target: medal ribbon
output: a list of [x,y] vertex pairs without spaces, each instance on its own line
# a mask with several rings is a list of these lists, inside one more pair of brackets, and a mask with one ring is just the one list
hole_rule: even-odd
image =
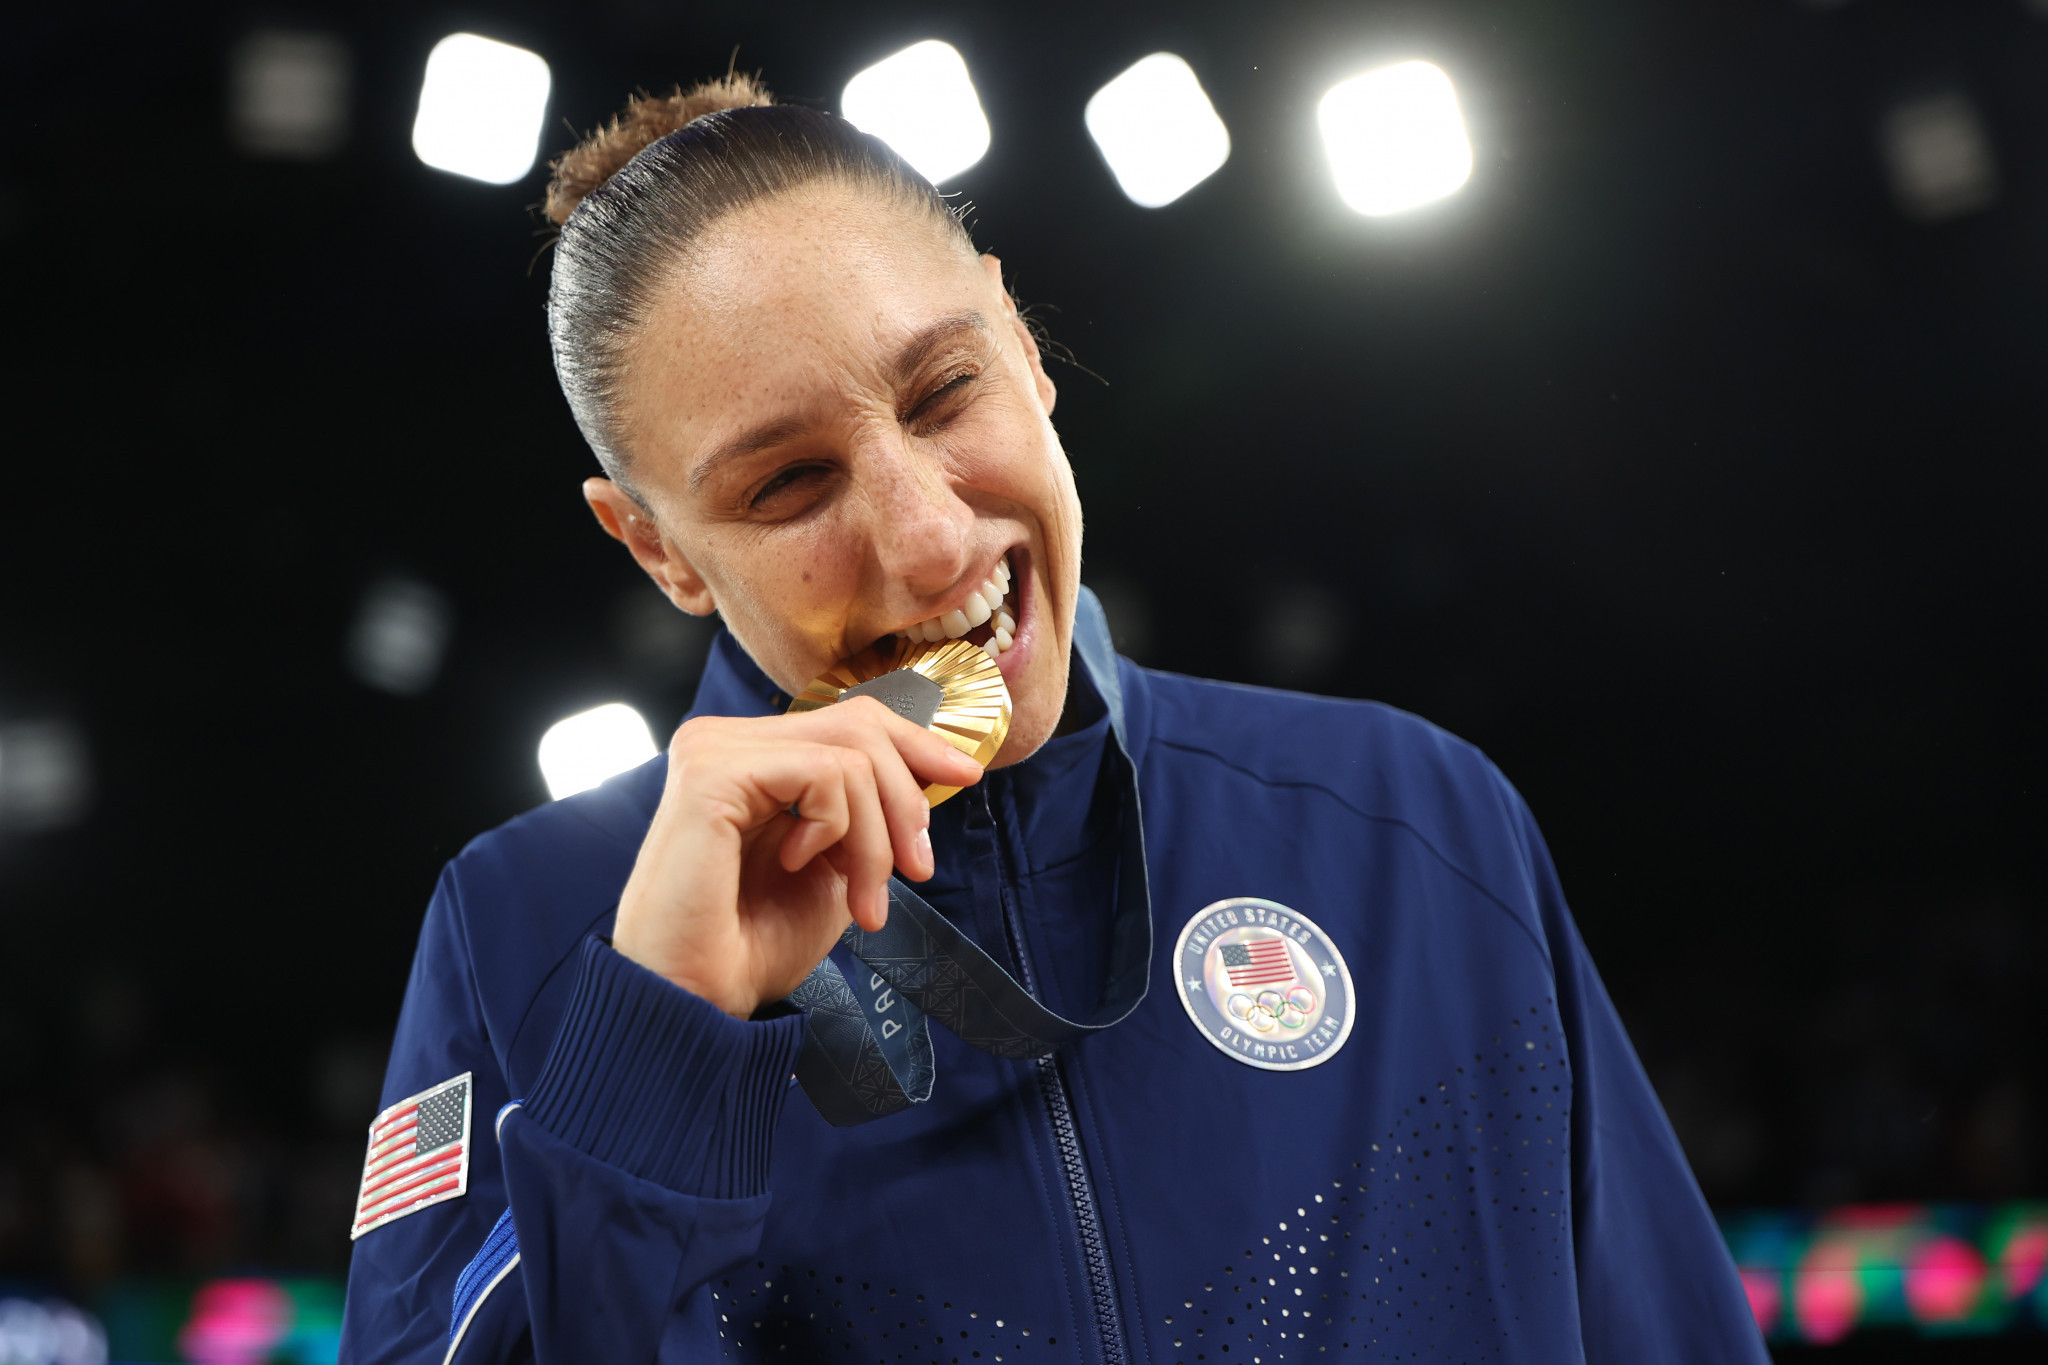
[[927,1018],[935,1018],[971,1045],[994,1056],[1020,1059],[1046,1056],[1072,1040],[1111,1027],[1129,1015],[1148,993],[1152,941],[1152,920],[1136,769],[1130,757],[1117,664],[1105,617],[1095,595],[1084,587],[1076,606],[1075,651],[1109,714],[1122,837],[1109,967],[1100,1001],[1086,1020],[1068,1020],[1040,1002],[966,934],[896,877],[889,882],[890,912],[883,930],[870,934],[851,924],[836,947],[786,1000],[807,1014],[805,1038],[795,1076],[821,1114],[834,1125],[851,1127],[928,1100],[936,1077]]

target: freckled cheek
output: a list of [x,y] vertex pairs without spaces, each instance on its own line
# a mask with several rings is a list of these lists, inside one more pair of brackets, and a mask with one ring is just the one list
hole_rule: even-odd
[[819,528],[821,532],[779,549],[775,571],[783,617],[800,632],[824,648],[836,646],[856,590],[862,546],[851,542],[857,534],[843,524]]
[[823,586],[831,581],[830,569],[820,562],[817,545],[811,536],[794,541],[763,536],[750,541],[739,553],[722,558],[718,596],[753,617],[760,626],[804,636],[818,634],[822,610]]

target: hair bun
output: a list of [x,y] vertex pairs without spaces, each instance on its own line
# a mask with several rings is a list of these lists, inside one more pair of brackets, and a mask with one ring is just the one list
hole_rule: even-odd
[[583,139],[578,145],[549,164],[552,174],[544,205],[545,216],[558,226],[564,224],[576,207],[646,146],[706,115],[730,109],[773,105],[773,95],[755,74],[731,73],[723,77],[701,82],[686,90],[678,86],[667,96],[631,96],[625,108],[608,123]]

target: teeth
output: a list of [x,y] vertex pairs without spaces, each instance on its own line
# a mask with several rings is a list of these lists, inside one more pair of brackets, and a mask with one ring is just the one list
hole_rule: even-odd
[[996,565],[989,577],[965,599],[960,608],[906,627],[899,633],[908,640],[926,642],[958,639],[974,629],[992,623],[991,637],[982,647],[991,658],[998,657],[1013,646],[1017,626],[1014,611],[1006,602],[1012,586],[1012,571],[1006,555]]

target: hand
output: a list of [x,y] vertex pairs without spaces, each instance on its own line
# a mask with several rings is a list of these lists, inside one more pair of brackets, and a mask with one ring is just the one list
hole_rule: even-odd
[[933,874],[925,784],[967,786],[979,781],[983,768],[936,734],[900,717],[872,698],[859,698],[809,713],[753,719],[703,717],[686,722],[671,740],[666,788],[620,902],[612,943],[618,952],[741,1019],[791,992],[830,949],[851,919],[870,932],[882,927],[888,912],[887,882],[894,867],[920,882]]

